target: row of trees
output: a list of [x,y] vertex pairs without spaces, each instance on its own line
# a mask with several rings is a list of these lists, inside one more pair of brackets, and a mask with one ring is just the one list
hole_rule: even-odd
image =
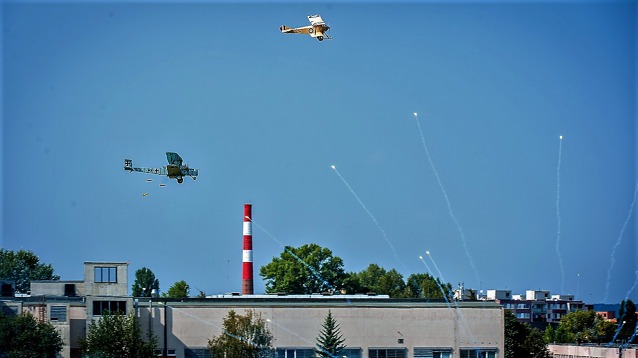
[[405,282],[402,275],[395,269],[388,270],[373,263],[360,272],[345,272],[342,258],[332,255],[332,251],[315,244],[307,244],[297,248],[287,245],[279,257],[273,258],[272,262],[260,268],[260,276],[266,281],[266,293],[308,294],[321,292],[364,293],[372,292],[398,298],[453,299],[453,290],[450,283],[445,283],[427,273],[419,273],[410,275]]
[[[307,294],[324,292],[359,293],[367,293],[386,294],[395,298],[409,298],[442,299],[452,300],[453,290],[450,283],[445,283],[427,273],[420,273],[412,274],[406,279],[395,269],[387,270],[374,263],[370,264],[367,268],[359,272],[345,272],[342,258],[332,255],[332,251],[315,244],[307,244],[296,248],[287,245],[279,257],[275,257],[269,264],[261,267],[260,274],[266,283],[266,293]],[[159,282],[150,269],[144,267],[136,271],[134,283],[132,287],[132,295],[136,297],[151,297],[153,290],[159,293]],[[167,292],[162,293],[162,297],[182,298],[190,295],[190,287],[184,280],[176,282]],[[204,293],[200,291],[198,297],[204,297]]]

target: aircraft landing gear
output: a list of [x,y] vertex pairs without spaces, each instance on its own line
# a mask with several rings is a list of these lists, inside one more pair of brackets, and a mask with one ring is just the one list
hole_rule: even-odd
[[183,183],[183,178],[179,177],[181,178],[177,178],[177,182],[180,184]]

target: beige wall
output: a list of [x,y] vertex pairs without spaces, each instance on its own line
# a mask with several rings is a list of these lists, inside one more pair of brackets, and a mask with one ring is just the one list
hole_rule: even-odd
[[[261,303],[253,306],[257,313],[261,313],[275,339],[274,347],[313,348],[329,308],[339,324],[346,344],[351,348],[362,348],[363,357],[367,357],[367,349],[371,347],[384,348],[407,348],[411,358],[414,347],[451,348],[455,353],[464,348],[496,348],[499,357],[503,357],[503,309],[496,305],[462,305],[458,310],[439,304],[421,304],[413,306],[403,304],[371,306],[359,306],[355,304],[319,305],[306,302],[303,306],[288,303],[284,305]],[[168,349],[177,349],[177,357],[183,357],[183,347],[206,347],[210,338],[222,334],[222,322],[231,308],[241,315],[249,308],[243,305],[195,304],[169,302],[166,311],[168,318]],[[138,312],[142,329],[146,331],[150,323],[154,332],[158,337],[161,349],[164,341],[164,305],[155,301],[149,321],[148,302],[140,302]]]
[[[595,346],[560,345],[548,345],[549,350],[555,358],[578,357],[614,358],[620,358],[620,353],[619,348],[615,347],[611,348]],[[622,358],[638,358],[638,350],[634,348],[635,349],[622,349]]]
[[[87,296],[126,296],[128,292],[128,262],[84,262],[84,272],[85,290]],[[96,283],[94,277],[94,267],[113,267],[117,268],[117,283]]]

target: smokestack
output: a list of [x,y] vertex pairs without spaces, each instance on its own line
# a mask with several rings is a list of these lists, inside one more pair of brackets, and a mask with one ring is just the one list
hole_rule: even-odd
[[253,270],[252,237],[252,204],[244,204],[243,240],[243,259],[242,266],[243,264],[242,283],[242,294],[246,295],[250,295],[254,294],[253,279]]

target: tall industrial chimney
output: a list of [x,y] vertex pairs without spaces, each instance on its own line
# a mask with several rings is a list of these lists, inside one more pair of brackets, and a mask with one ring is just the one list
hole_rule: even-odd
[[243,256],[242,289],[242,294],[246,295],[250,295],[254,294],[253,279],[253,265],[252,242],[252,204],[244,204],[243,238]]

